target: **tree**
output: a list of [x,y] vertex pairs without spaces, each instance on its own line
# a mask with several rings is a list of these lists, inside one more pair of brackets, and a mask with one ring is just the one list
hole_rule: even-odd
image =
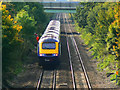
[[[16,58],[19,58],[17,59],[19,62],[20,58],[20,54],[19,52],[19,56],[17,52],[17,48],[20,48],[22,41],[22,40],[19,36],[19,32],[21,31],[22,27],[22,26],[16,23],[15,24],[15,20],[14,22],[12,17],[11,19],[11,15],[10,15],[8,10],[6,10],[6,5],[4,5],[6,4],[2,5],[2,62],[3,78],[3,83],[7,78],[8,80],[8,76],[14,75],[18,72],[14,71],[19,68],[16,68],[18,64],[15,59]],[[11,53],[15,51],[16,49],[16,53],[17,54],[13,53],[14,55],[11,56]],[[17,57],[14,56],[17,55],[18,55]]]
[[19,11],[16,16],[15,19],[19,24],[23,26],[23,28],[20,33],[21,33],[22,37],[27,40],[30,40],[32,34],[33,37],[36,27],[35,29],[36,22],[37,23],[34,19],[34,16],[33,18],[29,16],[28,12],[23,9]]
[[[84,40],[86,45],[87,44],[90,48],[90,51],[92,51],[92,54],[99,62],[98,66],[99,70],[106,70],[107,73],[115,73],[110,75],[112,76],[111,80],[115,80],[116,70],[120,69],[120,46],[120,26],[119,28],[120,18],[119,14],[120,8],[118,7],[120,7],[119,3],[111,3],[105,2],[107,3],[95,3],[97,4],[91,3],[82,3],[79,5],[83,5],[83,8],[79,7],[77,8],[77,12],[74,16],[75,22],[77,22],[77,27],[79,24],[79,30],[81,34],[81,36]],[[89,40],[88,38],[89,36]]]

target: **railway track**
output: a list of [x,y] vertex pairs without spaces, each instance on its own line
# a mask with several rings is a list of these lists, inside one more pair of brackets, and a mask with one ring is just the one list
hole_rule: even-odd
[[40,90],[42,87],[42,89],[45,88],[53,88],[51,89],[55,90],[56,84],[56,70],[42,70],[42,72],[41,73],[38,81],[36,90]]
[[[74,72],[72,63],[71,58],[70,49],[68,41],[68,37],[66,37],[67,41],[67,46],[69,58],[70,67],[72,78],[73,89],[75,90],[76,89],[76,85]],[[67,31],[65,26],[64,25],[65,31],[66,35],[67,33]],[[65,19],[63,19],[64,24],[65,23]]]
[[[55,19],[60,20],[61,20],[61,16],[63,17],[62,21],[64,30],[65,31],[64,35],[65,34],[64,38],[66,38],[66,44],[67,50],[66,48],[68,55],[68,60],[65,61],[60,60],[62,61],[61,64],[60,68],[62,69],[55,68],[57,69],[51,70],[42,70],[37,83],[37,88],[35,89],[40,90],[42,88],[50,88],[54,90],[57,88],[73,88],[75,90],[78,88],[86,88],[90,90],[92,89],[87,73],[86,69],[85,68],[84,64],[80,55],[80,53],[77,46],[76,42],[74,38],[74,36],[70,27],[69,22],[66,16],[66,14],[57,14]],[[67,69],[67,71],[63,70],[60,70],[63,69],[64,65],[70,69]],[[68,35],[69,37],[68,33],[69,31],[70,36],[69,38]],[[72,77],[67,77],[68,75]],[[67,64],[67,61],[68,61],[69,64]],[[64,57],[64,56],[65,55],[61,56]],[[83,86],[80,85],[83,84]],[[71,80],[66,80],[69,79]],[[79,72],[78,70],[79,68]],[[66,78],[68,79],[65,79]]]
[[[51,89],[55,90],[56,86],[56,69],[53,69],[53,68],[49,70],[43,70],[45,69],[42,70],[39,78],[37,84],[36,90],[40,90],[42,87],[42,89],[45,88],[53,88]],[[55,18],[54,16],[54,19],[59,20],[60,18],[59,14],[57,14]]]
[[[92,87],[88,77],[89,78],[86,70],[82,58],[81,58],[81,55],[78,49],[75,39],[74,39],[74,36],[70,27],[71,27],[69,24],[68,19],[67,19],[66,14],[64,15],[65,16],[64,18],[66,19],[63,21],[67,23],[68,27],[67,29],[69,30],[70,33],[71,33],[71,36],[70,39],[71,39],[71,41],[74,48],[75,49],[75,52],[77,54],[79,60],[78,61],[80,62],[80,65],[79,64],[80,68],[82,68],[82,70],[84,74],[84,77],[85,77],[85,82],[83,82],[87,84],[87,87],[89,90],[92,90]],[[69,38],[67,37],[67,47],[68,47],[69,57],[70,58],[70,67],[71,67],[71,72],[72,72],[73,85],[74,89],[78,88],[76,85],[76,81],[75,81],[76,79],[75,79],[75,76],[76,76],[74,72],[74,69],[73,69],[74,68],[71,60],[71,53],[72,51],[70,51]],[[67,36],[67,31],[65,26],[65,31]],[[80,89],[81,87],[79,87]],[[65,20],[67,20],[65,21]],[[75,65],[74,66],[75,66]],[[86,88],[86,87],[85,88]]]

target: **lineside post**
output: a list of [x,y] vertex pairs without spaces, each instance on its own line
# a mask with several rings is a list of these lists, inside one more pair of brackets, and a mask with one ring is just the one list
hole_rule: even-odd
[[116,71],[116,83],[118,82],[118,78],[117,80],[118,75],[118,71]]

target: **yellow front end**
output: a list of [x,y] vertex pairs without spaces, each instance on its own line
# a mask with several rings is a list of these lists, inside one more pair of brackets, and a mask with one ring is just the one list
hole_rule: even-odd
[[55,42],[56,48],[54,49],[42,49],[42,45],[43,43],[42,41],[39,45],[40,49],[39,47],[39,55],[42,54],[58,54],[59,51],[57,50],[59,50],[58,47],[59,49],[58,44],[59,46],[58,42]]

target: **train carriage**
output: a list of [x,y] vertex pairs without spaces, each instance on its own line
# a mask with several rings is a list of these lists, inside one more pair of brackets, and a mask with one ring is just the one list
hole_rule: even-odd
[[53,61],[58,59],[60,55],[61,50],[60,46],[61,48],[60,43],[60,21],[56,20],[51,20],[48,25],[44,33],[40,39],[38,43],[38,50],[37,50],[39,58],[41,58],[41,60],[46,61]]

